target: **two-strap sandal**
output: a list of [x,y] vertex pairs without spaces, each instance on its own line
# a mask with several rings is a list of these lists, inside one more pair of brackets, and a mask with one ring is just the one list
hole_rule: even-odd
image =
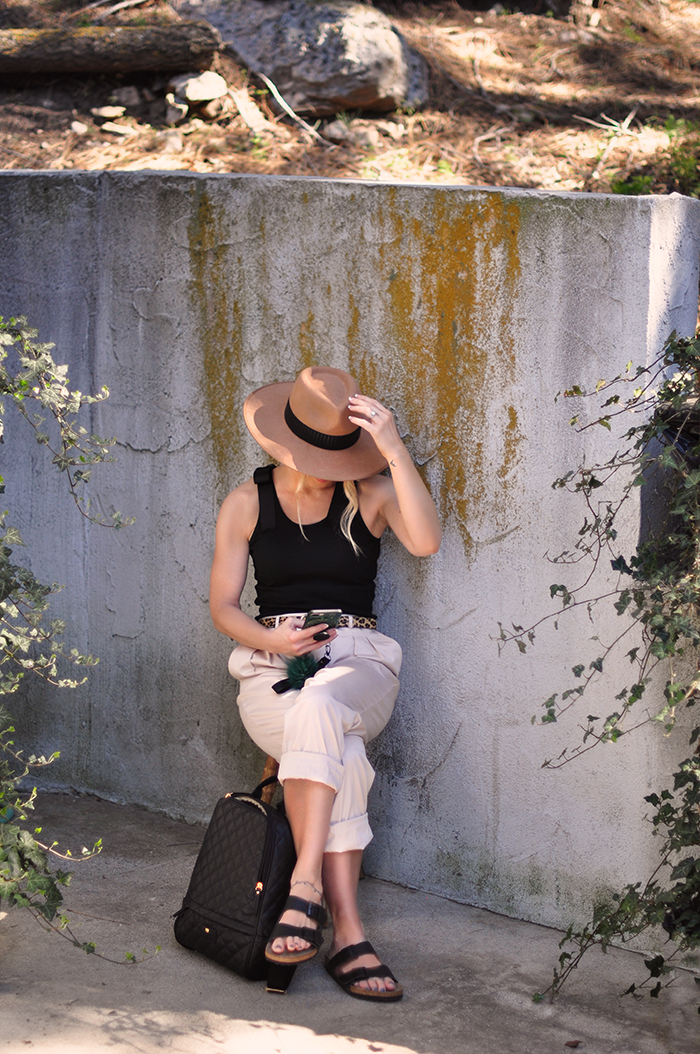
[[[275,927],[265,949],[265,958],[271,962],[289,964],[295,964],[304,962],[314,957],[317,953],[323,941],[322,931],[327,922],[327,913],[321,904],[308,901],[293,895],[289,895],[281,915],[288,911],[300,912],[318,924],[312,928],[295,926],[284,923],[278,922]],[[277,952],[272,950],[272,944],[278,938],[285,938],[290,936],[299,938],[309,943],[309,947],[301,950]]]
[[[342,973],[340,967],[365,955],[373,955],[378,958],[370,942],[365,941],[358,944],[345,947],[332,957],[326,957],[324,967],[330,975],[349,995],[361,999],[387,1002],[400,1000],[403,995],[403,989],[389,968],[384,964],[368,967],[361,966]],[[396,988],[381,991],[359,987],[357,982],[374,978],[388,978],[394,981]]]

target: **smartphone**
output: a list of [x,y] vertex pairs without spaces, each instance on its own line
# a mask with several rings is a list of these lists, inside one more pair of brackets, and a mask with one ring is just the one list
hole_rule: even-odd
[[[312,609],[307,614],[302,628],[305,629],[317,625],[325,624],[330,628],[335,628],[342,614],[342,609]],[[321,641],[329,638],[329,635],[324,629],[318,633],[313,635],[313,639]]]

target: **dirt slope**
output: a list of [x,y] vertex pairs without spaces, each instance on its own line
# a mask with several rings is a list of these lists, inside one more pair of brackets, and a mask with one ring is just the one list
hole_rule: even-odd
[[[203,172],[255,172],[530,187],[564,190],[610,191],[612,184],[646,172],[645,190],[677,189],[668,172],[668,150],[699,114],[700,6],[681,0],[626,0],[576,12],[566,22],[544,15],[466,10],[448,0],[428,5],[407,3],[382,4],[414,47],[424,54],[432,68],[431,101],[424,111],[382,119],[343,117],[355,134],[353,145],[321,143],[292,121],[274,116],[266,93],[227,57],[217,63],[232,89],[245,88],[274,128],[254,134],[231,102],[219,116],[194,115],[174,130],[165,124],[164,78],[62,79],[0,85],[0,164],[5,168],[60,169],[184,169]],[[162,0],[150,0],[110,14],[107,6],[80,10],[75,0],[6,0],[0,13],[0,27],[166,22],[179,17]],[[114,101],[115,88],[138,88],[125,112],[106,131],[91,110]],[[687,165],[695,177],[698,167],[692,157]]]

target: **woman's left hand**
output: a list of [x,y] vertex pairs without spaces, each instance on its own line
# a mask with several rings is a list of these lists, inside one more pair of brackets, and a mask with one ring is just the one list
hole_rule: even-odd
[[378,401],[363,395],[357,394],[349,398],[348,408],[350,412],[349,417],[350,421],[366,430],[372,437],[380,453],[389,461],[403,449],[405,449],[397,428],[393,413]]

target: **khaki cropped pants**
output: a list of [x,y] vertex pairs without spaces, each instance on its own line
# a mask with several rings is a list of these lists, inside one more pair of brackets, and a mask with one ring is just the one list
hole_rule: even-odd
[[[365,848],[373,836],[367,817],[367,797],[375,775],[366,757],[365,745],[379,734],[390,718],[399,687],[398,676],[401,663],[401,649],[397,642],[376,630],[341,628],[330,646],[331,661],[299,690],[290,690],[278,696],[271,686],[286,676],[286,663],[281,656],[239,645],[230,655],[229,672],[241,683],[238,704],[244,726],[255,743],[280,763],[278,780],[305,779],[326,784],[336,791],[326,852],[341,852]],[[325,647],[315,653],[318,659],[325,653]]]

